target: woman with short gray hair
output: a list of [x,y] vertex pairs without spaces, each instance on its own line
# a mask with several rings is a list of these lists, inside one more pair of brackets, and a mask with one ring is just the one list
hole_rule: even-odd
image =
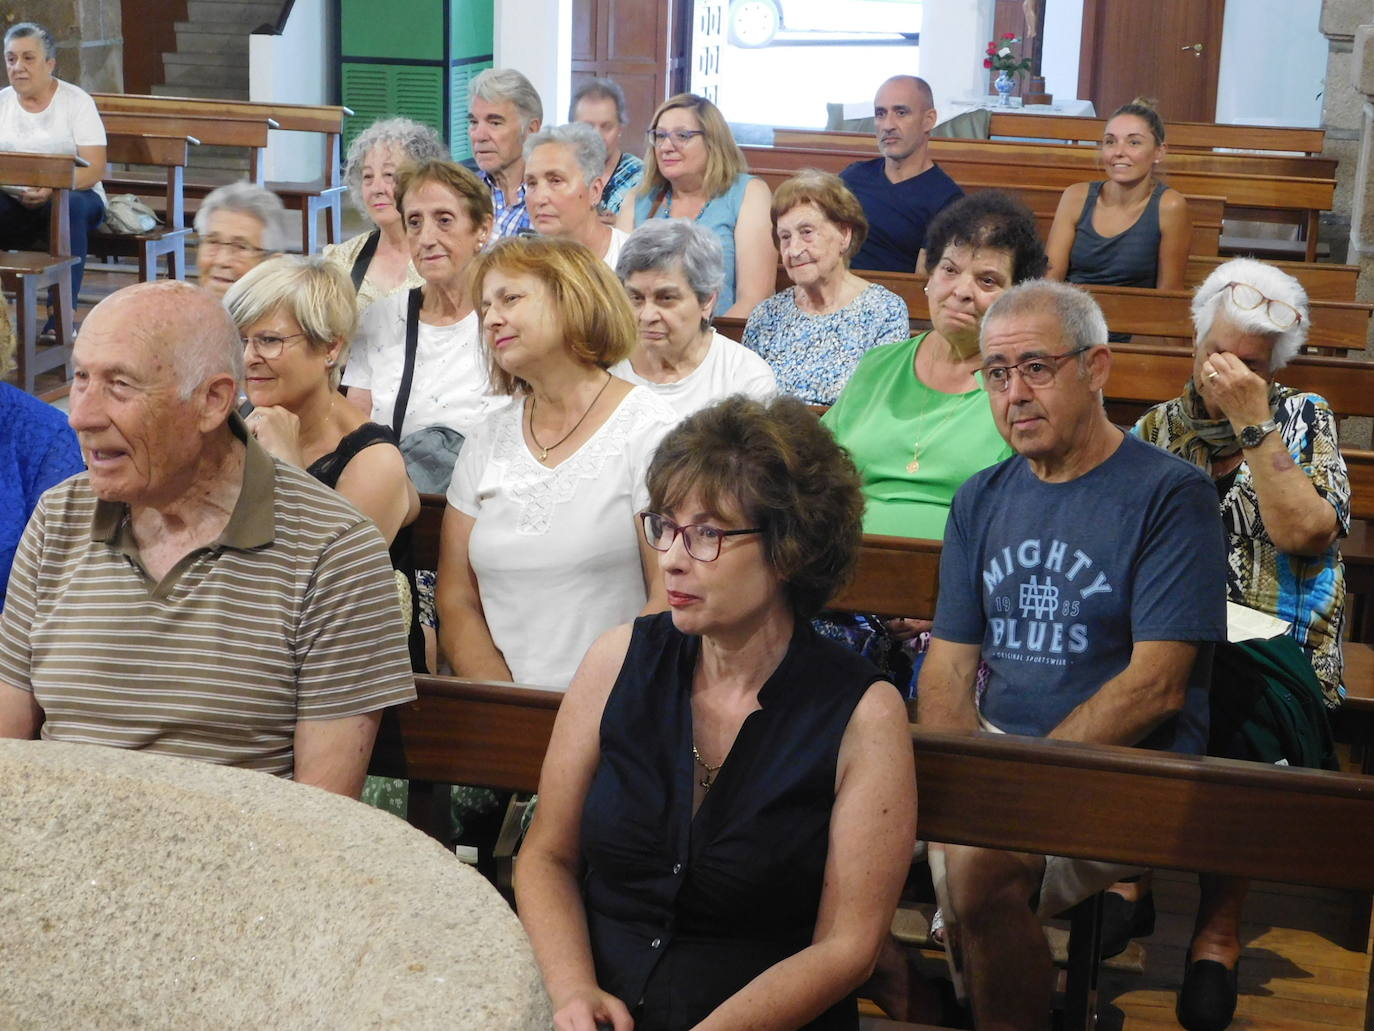
[[403,222],[395,203],[394,188],[396,173],[404,166],[448,157],[447,148],[430,126],[402,117],[377,120],[355,137],[348,150],[345,177],[352,205],[372,223],[375,228],[341,243],[324,247],[322,257],[342,268],[350,277],[356,289],[359,314],[366,310],[373,301],[403,288],[416,288],[424,283],[413,265]]
[[[1277,667],[1284,649],[1292,653],[1291,669],[1311,669],[1328,710],[1338,707],[1343,696],[1342,634],[1346,588],[1339,543],[1350,527],[1350,483],[1340,450],[1334,413],[1323,397],[1276,384],[1274,377],[1301,349],[1311,323],[1307,295],[1296,279],[1271,265],[1243,257],[1218,266],[1197,290],[1191,308],[1196,332],[1193,372],[1181,395],[1148,411],[1131,432],[1205,469],[1216,483],[1229,546],[1227,600],[1273,617],[1287,628],[1264,645],[1266,661]],[[1228,1026],[1237,1000],[1236,970],[1241,951],[1239,931],[1247,881],[1230,878],[1202,877],[1201,899],[1176,1015],[1189,1031],[1210,1031]],[[1219,645],[1212,662],[1210,755],[1273,762],[1275,758],[1234,747],[1245,738],[1235,731],[1232,682],[1241,679],[1241,697],[1250,698],[1253,689],[1233,672],[1240,667],[1232,650],[1257,644]],[[1154,907],[1146,886],[1118,884],[1106,896],[1103,948],[1119,949],[1154,926]]]
[[231,286],[250,270],[267,258],[286,249],[285,210],[279,198],[263,187],[243,180],[217,188],[202,201],[195,216],[198,280],[201,287],[222,298]]
[[527,137],[523,149],[525,201],[531,228],[541,235],[560,237],[582,243],[614,270],[622,247],[629,234],[602,221],[597,211],[604,181],[602,170],[605,162],[604,143],[593,128],[583,123],[571,123],[562,126],[546,128]]
[[612,367],[612,374],[657,392],[683,418],[727,396],[739,393],[764,402],[777,393],[774,373],[761,357],[715,331],[710,323],[724,277],[722,246],[713,232],[685,219],[646,221],[632,232],[622,249],[616,268],[636,315],[639,342],[629,358]]

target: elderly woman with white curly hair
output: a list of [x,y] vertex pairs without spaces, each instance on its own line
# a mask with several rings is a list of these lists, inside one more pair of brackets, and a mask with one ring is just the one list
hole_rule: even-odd
[[348,151],[345,176],[352,205],[374,225],[372,230],[323,249],[322,256],[348,273],[357,292],[357,306],[360,316],[373,301],[401,289],[421,286],[424,282],[414,267],[402,217],[395,203],[395,179],[403,166],[448,157],[447,149],[431,127],[401,116],[376,121],[353,139]]
[[[1253,259],[1236,259],[1217,267],[1197,291],[1191,305],[1196,338],[1193,374],[1182,395],[1149,411],[1132,432],[1209,471],[1216,482],[1229,548],[1228,599],[1286,622],[1292,640],[1313,669],[1328,708],[1335,708],[1342,697],[1342,629],[1346,587],[1338,542],[1349,530],[1350,490],[1332,409],[1322,397],[1277,384],[1274,376],[1300,352],[1310,326],[1307,294],[1293,276]],[[1178,1007],[1179,1022],[1191,1031],[1219,1031],[1229,1023],[1235,1008],[1240,916],[1247,885],[1244,880],[1203,878],[1202,898]],[[1116,893],[1142,897],[1107,906],[1123,913],[1121,943],[1153,926],[1153,905],[1137,886]],[[1218,715],[1219,677],[1226,675],[1220,651],[1213,672],[1213,729],[1208,752],[1250,758],[1229,751]]]
[[605,180],[606,148],[601,136],[589,124],[575,123],[544,129],[528,137],[523,145],[525,201],[532,228],[541,235],[561,237],[582,243],[614,270],[622,247],[629,234],[621,229],[603,223],[599,214]]

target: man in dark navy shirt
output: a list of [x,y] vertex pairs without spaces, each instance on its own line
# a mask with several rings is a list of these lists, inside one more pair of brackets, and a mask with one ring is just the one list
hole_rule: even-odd
[[875,129],[881,158],[853,163],[840,176],[860,202],[869,223],[868,239],[850,262],[853,268],[902,272],[915,272],[929,221],[945,206],[962,195],[962,189],[929,158],[929,137],[937,119],[930,87],[922,78],[901,74],[885,81],[875,95],[874,110]]

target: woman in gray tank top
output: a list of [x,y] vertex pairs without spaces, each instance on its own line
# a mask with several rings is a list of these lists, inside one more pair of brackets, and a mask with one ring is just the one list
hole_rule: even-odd
[[1119,108],[1106,123],[1101,151],[1106,180],[1071,185],[1060,199],[1046,249],[1050,261],[1049,278],[1068,282],[1182,290],[1192,230],[1185,198],[1156,177],[1166,151],[1164,125],[1151,105],[1138,99]]

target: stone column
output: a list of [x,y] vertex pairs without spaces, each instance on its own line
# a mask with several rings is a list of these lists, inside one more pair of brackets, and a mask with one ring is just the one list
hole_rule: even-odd
[[19,21],[34,21],[44,26],[55,38],[58,50],[56,75],[91,92],[121,92],[123,88],[123,43],[121,25],[121,0],[18,0],[0,3],[0,22],[6,27]]

